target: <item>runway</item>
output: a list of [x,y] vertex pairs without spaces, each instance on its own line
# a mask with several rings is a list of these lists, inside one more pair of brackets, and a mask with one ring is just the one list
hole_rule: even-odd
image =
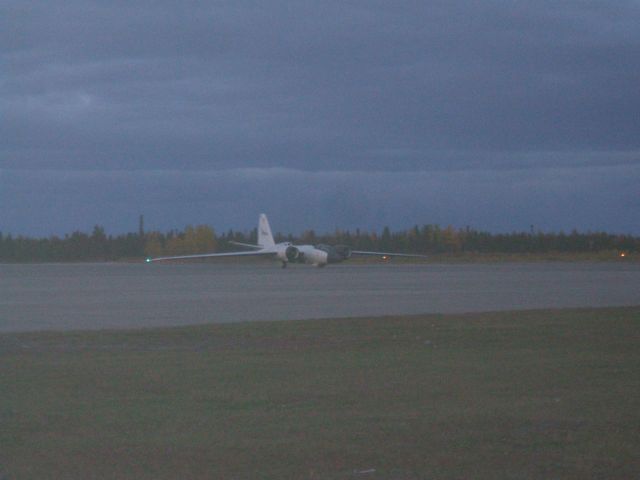
[[271,263],[253,265],[205,264],[166,264],[71,264],[0,265],[0,331],[69,330],[80,329],[131,328],[262,320],[282,320],[379,315],[433,313],[449,313],[542,308],[621,306],[640,304],[640,265],[628,263],[535,263],[436,265],[426,264],[340,265],[319,269],[303,266],[294,266],[283,270]]

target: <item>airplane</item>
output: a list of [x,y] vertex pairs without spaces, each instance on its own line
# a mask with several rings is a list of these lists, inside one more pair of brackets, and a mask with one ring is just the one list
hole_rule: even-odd
[[229,242],[235,245],[253,249],[249,251],[228,252],[151,258],[146,259],[146,263],[161,261],[185,259],[251,256],[259,256],[272,257],[282,262],[282,268],[286,268],[289,263],[296,263],[312,265],[318,267],[323,267],[329,264],[340,263],[354,256],[359,256],[404,257],[427,258],[423,255],[353,250],[348,245],[328,245],[324,244],[314,245],[294,245],[290,242],[275,243],[266,214],[259,215],[258,234],[258,245],[236,242]]

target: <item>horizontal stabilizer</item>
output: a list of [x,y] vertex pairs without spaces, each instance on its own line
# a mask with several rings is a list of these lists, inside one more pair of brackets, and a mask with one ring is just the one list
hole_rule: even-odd
[[259,245],[245,243],[233,241],[229,241],[228,243],[239,246],[256,249],[262,249],[263,247]]

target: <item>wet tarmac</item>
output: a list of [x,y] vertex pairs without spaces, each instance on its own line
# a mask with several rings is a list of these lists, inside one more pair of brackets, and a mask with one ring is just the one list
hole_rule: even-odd
[[253,265],[205,264],[70,264],[0,265],[0,331],[21,331],[152,327],[225,322],[425,313],[449,313],[542,308],[640,305],[640,265],[620,263],[569,263],[433,265],[429,264],[337,265],[321,269],[305,266],[294,266],[284,270],[271,263]]

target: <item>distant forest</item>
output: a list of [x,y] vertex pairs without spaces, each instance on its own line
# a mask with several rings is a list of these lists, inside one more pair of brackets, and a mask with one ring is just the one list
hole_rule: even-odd
[[[339,230],[331,234],[318,235],[312,229],[298,236],[276,234],[276,241],[291,241],[295,243],[315,244],[322,243],[348,245],[354,249],[427,254],[524,254],[620,252],[635,253],[640,251],[640,237],[599,232],[580,233],[576,231],[569,233],[517,232],[506,234],[495,234],[467,228],[457,229],[450,227],[443,228],[437,225],[414,226],[406,231],[393,232],[386,226],[381,233],[371,232]],[[256,243],[257,231],[217,233],[209,226],[201,225],[196,227],[188,226],[183,231],[173,230],[166,233],[142,231],[118,235],[108,235],[102,226],[95,226],[91,233],[74,232],[63,237],[33,238],[0,233],[0,262],[56,262],[79,261],[108,261],[141,259],[147,256],[177,255],[237,250],[229,241]]]

